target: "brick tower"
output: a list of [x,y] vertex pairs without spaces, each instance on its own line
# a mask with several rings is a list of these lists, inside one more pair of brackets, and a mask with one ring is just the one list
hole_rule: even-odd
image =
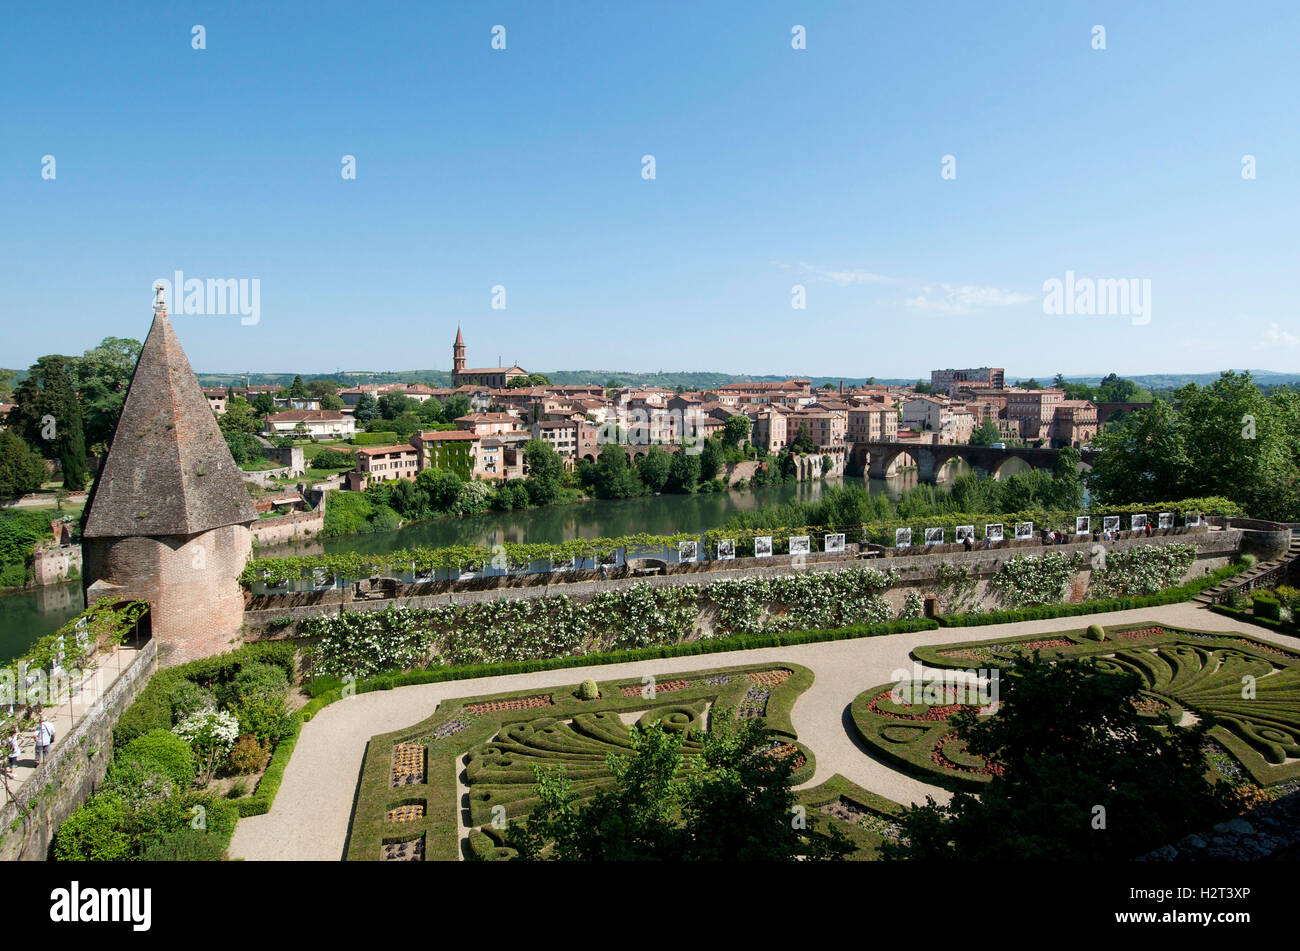
[[[466,368],[466,347],[459,325],[453,347],[453,377],[464,372]],[[456,385],[454,380],[453,385]]]
[[89,504],[83,537],[84,575],[88,602],[103,596],[150,601],[152,634],[158,640],[160,665],[171,665],[230,649],[242,627],[244,599],[238,579],[251,549],[250,525],[258,519],[240,472],[169,321],[160,288],[153,322],[135,369],[118,425]]

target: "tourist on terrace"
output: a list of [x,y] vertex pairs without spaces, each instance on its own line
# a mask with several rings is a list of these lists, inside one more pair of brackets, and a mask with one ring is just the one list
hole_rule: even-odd
[[37,766],[49,756],[55,737],[55,730],[53,724],[46,719],[42,712],[36,732],[36,743],[35,752]]
[[11,727],[9,736],[7,740],[5,776],[11,778],[15,775],[15,771],[21,751],[21,737],[17,725]]

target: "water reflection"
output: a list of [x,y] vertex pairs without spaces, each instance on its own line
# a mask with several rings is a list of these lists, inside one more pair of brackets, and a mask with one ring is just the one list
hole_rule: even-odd
[[917,483],[915,471],[887,480],[850,479],[785,485],[713,494],[647,496],[623,500],[601,500],[515,512],[491,513],[463,518],[444,518],[417,523],[392,532],[327,539],[323,543],[258,549],[258,555],[266,557],[288,554],[355,552],[377,554],[404,548],[509,543],[553,543],[575,538],[614,537],[641,533],[669,534],[681,531],[704,531],[720,525],[735,513],[797,501],[816,501],[826,485],[867,484],[871,493],[882,492],[895,501],[904,490]]
[[43,586],[9,595],[0,595],[0,661],[7,662],[23,653],[37,640],[56,631],[68,620],[82,611],[85,604],[81,582],[74,581],[62,584]]

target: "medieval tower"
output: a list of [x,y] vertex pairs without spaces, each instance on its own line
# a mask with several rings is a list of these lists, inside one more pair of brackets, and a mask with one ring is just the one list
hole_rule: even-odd
[[258,519],[244,481],[171,325],[159,290],[152,326],[142,348],[119,421],[90,503],[82,539],[87,602],[106,596],[149,601],[153,636],[159,641],[159,665],[170,665],[231,649],[242,627],[244,599],[238,579],[251,549],[251,525]]
[[453,379],[460,374],[464,373],[466,369],[466,347],[459,325],[453,347]]

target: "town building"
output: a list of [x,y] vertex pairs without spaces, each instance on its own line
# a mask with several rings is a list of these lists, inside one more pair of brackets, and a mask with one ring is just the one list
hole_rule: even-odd
[[335,410],[287,410],[267,417],[262,433],[265,437],[288,436],[318,440],[351,439],[356,433],[355,417]]
[[507,386],[511,380],[525,377],[529,374],[517,365],[509,367],[467,368],[466,363],[467,349],[459,326],[453,346],[453,365],[452,376],[453,386],[458,387],[465,384],[473,384],[489,387],[502,388]]

